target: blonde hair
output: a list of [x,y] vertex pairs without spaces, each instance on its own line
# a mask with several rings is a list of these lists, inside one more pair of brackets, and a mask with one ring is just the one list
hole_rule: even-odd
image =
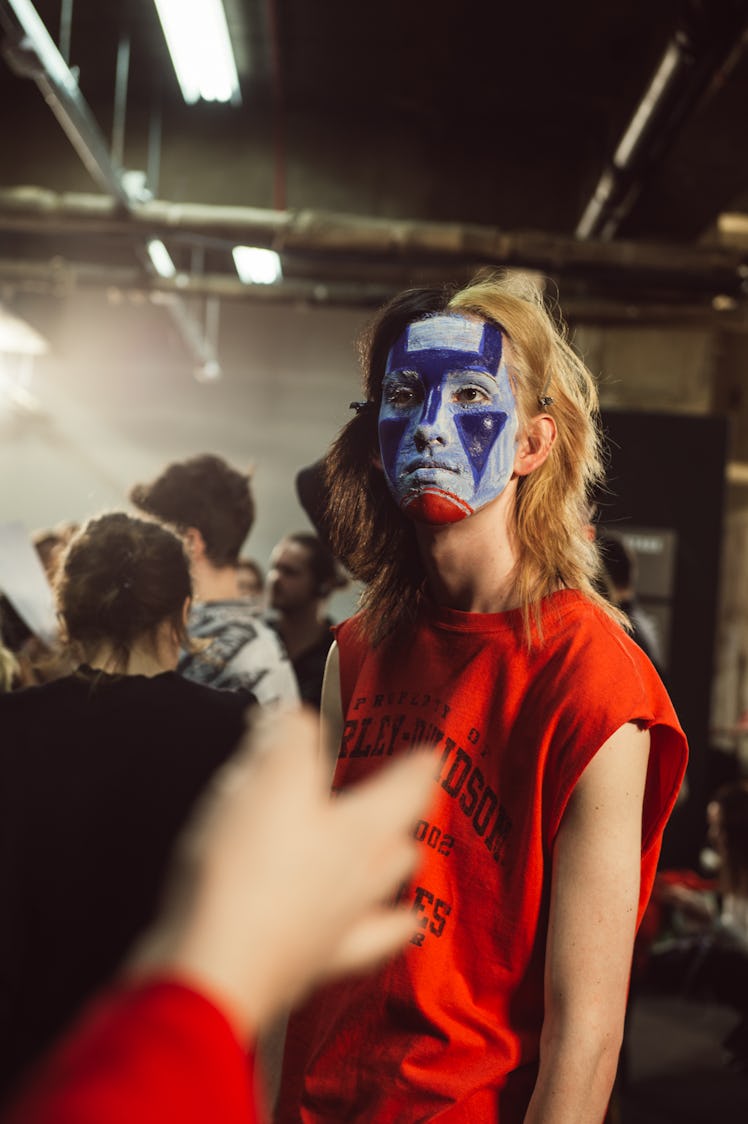
[[515,581],[516,595],[525,614],[559,586],[579,590],[620,622],[621,617],[594,588],[600,567],[597,547],[585,532],[589,520],[590,496],[604,481],[598,395],[592,374],[568,342],[563,321],[553,322],[539,287],[523,275],[481,275],[450,299],[449,310],[472,313],[499,325],[510,339],[508,366],[522,426],[539,413],[549,413],[556,421],[557,435],[545,462],[518,482],[514,527],[519,555]]
[[626,619],[599,594],[594,585],[600,566],[596,547],[586,533],[592,492],[603,480],[597,392],[593,377],[567,341],[564,325],[555,323],[536,284],[512,275],[482,273],[464,288],[450,293],[443,289],[408,290],[382,309],[361,342],[367,403],[339,434],[326,459],[326,479],[329,493],[324,525],[334,550],[352,574],[367,585],[360,603],[377,642],[417,611],[424,574],[412,525],[391,499],[382,473],[373,466],[378,453],[378,416],[388,351],[408,324],[444,312],[471,313],[498,326],[509,339],[508,364],[522,427],[542,412],[554,416],[558,433],[545,463],[519,480],[512,531],[517,543],[515,590],[524,618],[528,643],[540,638],[540,602],[561,586],[578,590],[620,624]]

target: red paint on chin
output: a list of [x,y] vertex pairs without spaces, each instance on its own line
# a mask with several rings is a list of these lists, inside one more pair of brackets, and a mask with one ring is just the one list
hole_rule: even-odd
[[462,499],[450,493],[437,489],[425,491],[420,491],[411,498],[406,498],[403,505],[403,510],[405,514],[417,521],[430,524],[445,524],[460,521],[473,513],[473,509]]

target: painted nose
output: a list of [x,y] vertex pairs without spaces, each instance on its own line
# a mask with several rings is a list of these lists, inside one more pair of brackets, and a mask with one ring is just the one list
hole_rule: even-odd
[[443,446],[446,444],[444,436],[434,431],[432,427],[420,425],[414,435],[414,443],[418,452],[423,452],[427,449],[436,446]]
[[424,403],[419,422],[414,434],[414,443],[418,451],[422,452],[429,447],[439,445],[444,446],[447,442],[443,425],[439,423],[442,404],[441,386],[434,386],[429,392]]

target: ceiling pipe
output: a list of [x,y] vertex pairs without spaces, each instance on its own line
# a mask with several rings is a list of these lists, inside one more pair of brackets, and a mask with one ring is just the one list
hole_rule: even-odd
[[[178,275],[171,279],[154,276],[145,281],[138,268],[53,259],[48,261],[25,262],[14,259],[0,259],[0,284],[12,290],[65,299],[78,291],[106,292],[113,301],[131,299],[141,302],[146,297],[172,314],[170,306],[174,298],[214,298],[251,304],[326,306],[368,309],[377,308],[405,286],[402,279],[396,283],[333,279],[286,278],[276,285],[244,285],[235,277],[225,274]],[[679,303],[626,301],[570,293],[563,296],[564,317],[572,323],[598,326],[611,325],[622,327],[668,326],[748,334],[748,308],[735,302],[716,303],[692,300]]]
[[585,241],[539,232],[510,232],[476,224],[434,223],[312,211],[274,211],[247,207],[176,204],[156,199],[132,206],[127,216],[117,210],[112,200],[95,195],[57,193],[34,187],[0,189],[0,231],[59,237],[105,237],[139,240],[168,235],[189,242],[192,237],[226,250],[227,269],[231,268],[230,247],[238,243],[270,246],[287,256],[306,257],[323,282],[325,272],[347,272],[348,277],[405,266],[449,269],[487,266],[531,269],[579,280],[604,278],[617,284],[632,279],[678,294],[699,292],[709,295],[720,293],[740,299],[748,273],[748,246],[681,246],[650,243]]
[[[3,54],[11,68],[19,76],[32,78],[94,180],[110,196],[115,211],[129,212],[144,198],[136,177],[128,175],[110,153],[106,140],[79,89],[77,77],[70,68],[55,44],[30,0],[0,0],[0,24],[6,32]],[[186,307],[171,312],[184,341],[201,364],[207,349],[211,368],[219,364],[205,333],[199,347],[195,342],[200,336],[199,326]],[[145,249],[141,245],[138,255],[145,261]],[[124,129],[124,105],[119,106]]]
[[0,0],[0,22],[8,35],[3,47],[4,57],[13,71],[20,77],[32,78],[94,180],[101,188],[113,197],[122,208],[128,208],[132,201],[123,181],[123,171],[111,157],[106,141],[80,91],[77,79],[61,54],[29,0]]
[[612,239],[631,210],[647,179],[677,137],[684,123],[717,77],[723,78],[744,48],[748,26],[748,0],[686,0],[680,24],[667,44],[656,70],[599,180],[578,222],[575,233],[578,239]]

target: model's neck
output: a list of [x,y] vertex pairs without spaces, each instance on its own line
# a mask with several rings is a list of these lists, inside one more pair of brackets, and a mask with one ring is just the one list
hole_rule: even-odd
[[127,664],[123,667],[112,648],[103,645],[87,662],[92,669],[112,674],[139,675],[151,677],[170,671],[175,670],[177,663],[177,655],[174,651],[167,654],[142,647],[134,647],[129,654]]
[[516,585],[517,548],[510,527],[509,515],[514,498],[514,489],[510,495],[503,493],[497,500],[464,520],[441,526],[416,524],[416,534],[431,593],[438,603],[466,612],[500,612],[519,607]]

